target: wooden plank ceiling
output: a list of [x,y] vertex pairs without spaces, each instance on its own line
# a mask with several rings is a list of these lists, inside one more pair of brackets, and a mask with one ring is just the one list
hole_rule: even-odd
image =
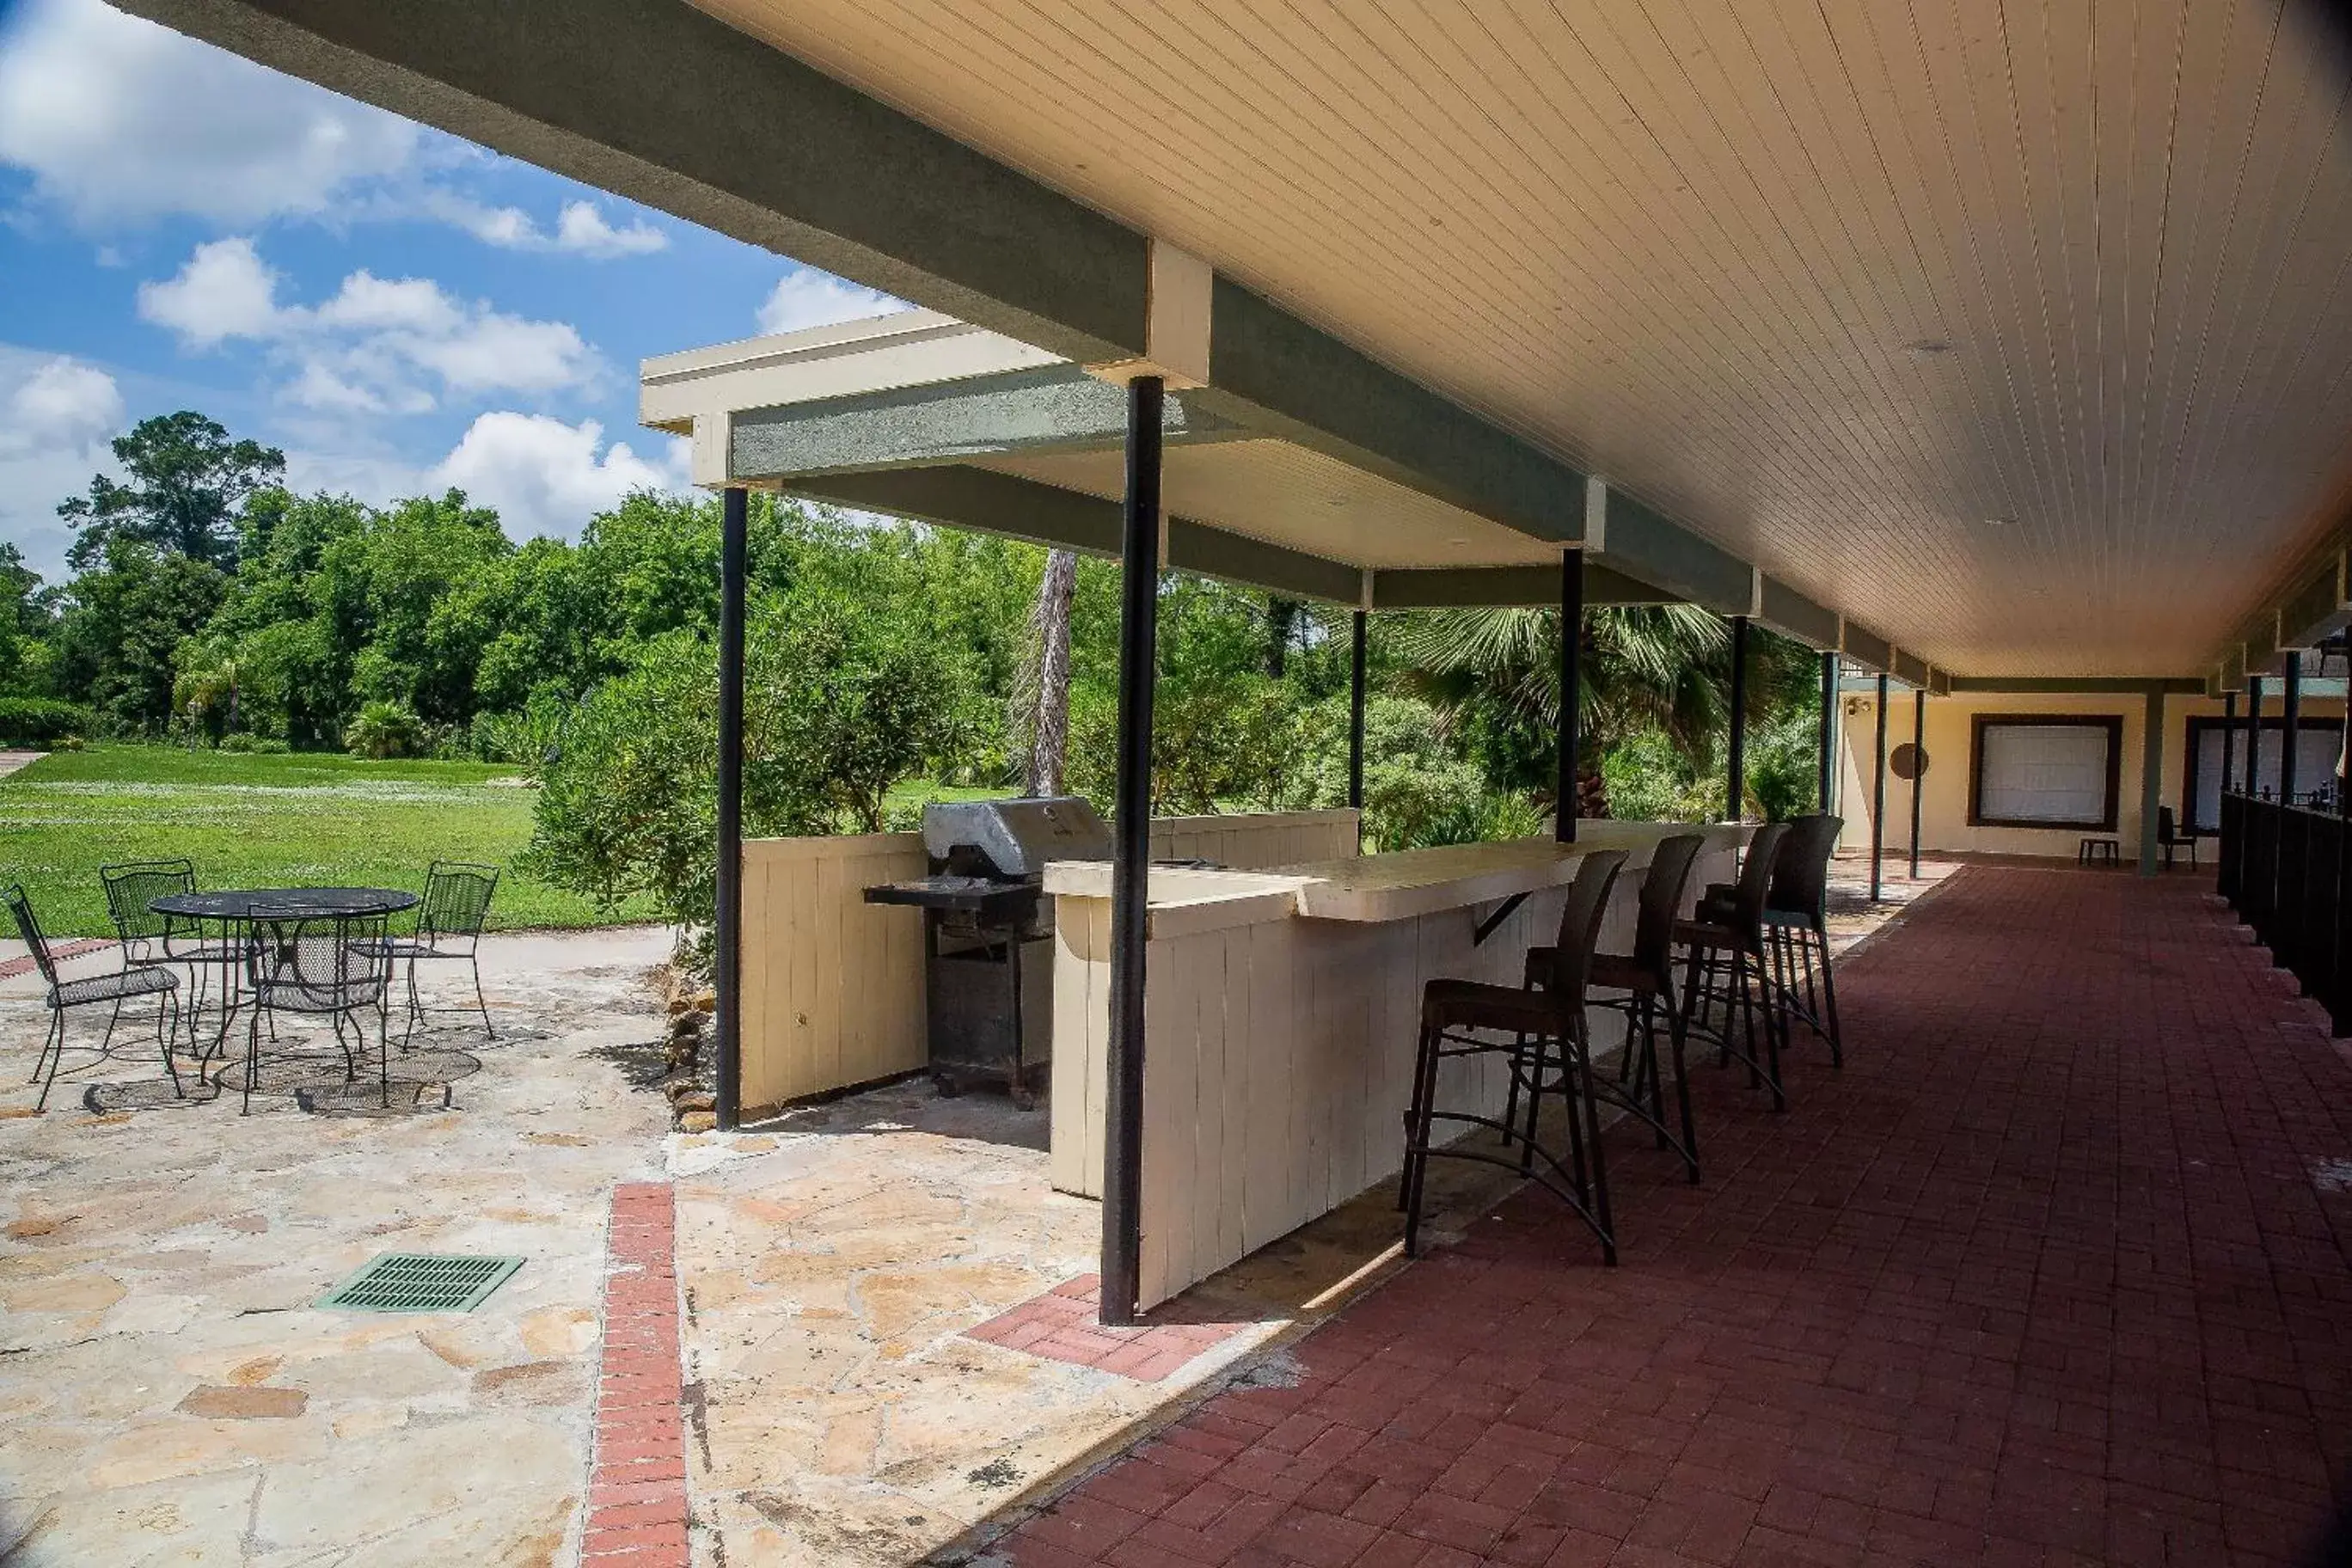
[[1135,226],[1183,247],[1363,349],[1590,469],[1940,665],[1969,673],[2165,675],[2200,667],[2337,515],[2352,420],[2352,175],[2342,74],[2277,0],[1825,0],[1765,5],[1718,0],[700,0],[712,13]]

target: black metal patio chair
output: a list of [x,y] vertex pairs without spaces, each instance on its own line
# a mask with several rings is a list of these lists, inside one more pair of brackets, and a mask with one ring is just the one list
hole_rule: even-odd
[[402,1043],[404,1049],[415,1028],[430,1011],[466,1012],[465,1007],[426,1008],[421,1002],[415,975],[418,962],[463,960],[469,964],[479,1015],[488,1038],[497,1039],[488,1011],[478,967],[478,943],[500,873],[497,866],[436,860],[431,864],[413,931],[384,935],[385,957],[406,963],[406,1018]]
[[[1465,1160],[1520,1172],[1566,1204],[1599,1237],[1605,1263],[1615,1264],[1616,1253],[1592,1078],[1585,997],[1591,958],[1612,889],[1626,857],[1622,851],[1585,853],[1563,901],[1551,970],[1541,991],[1446,977],[1426,984],[1401,1188],[1408,1257],[1417,1255],[1425,1172],[1432,1156]],[[1441,1068],[1448,1062],[1496,1053],[1507,1057],[1518,1093],[1526,1107],[1524,1123],[1439,1105]],[[1519,1159],[1504,1158],[1468,1142],[1437,1143],[1433,1129],[1439,1121],[1507,1133],[1523,1147]],[[1543,1100],[1553,1093],[1563,1098],[1570,1145],[1569,1164],[1540,1142],[1538,1125]]]
[[377,1055],[381,1100],[388,1108],[390,1089],[386,1019],[392,965],[384,913],[353,914],[296,905],[281,905],[253,912],[247,919],[247,980],[254,1003],[248,1020],[246,1071],[242,1088],[241,1112],[247,1111],[260,1072],[260,1044],[264,1019],[283,1013],[329,1018],[343,1057],[345,1082],[353,1079],[366,1051],[362,1013],[373,1013],[378,1026]]
[[125,967],[185,967],[189,976],[189,995],[185,1015],[191,1046],[195,1043],[206,991],[206,976],[216,972],[223,994],[222,1035],[226,1033],[242,955],[238,943],[225,937],[207,937],[202,930],[153,910],[154,899],[195,891],[194,863],[184,858],[119,863],[100,867],[110,921],[117,931]]
[[[1675,930],[1703,836],[1693,834],[1671,836],[1656,844],[1640,891],[1633,951],[1626,954],[1594,953],[1586,982],[1591,989],[1623,994],[1591,998],[1591,1005],[1625,1013],[1626,1035],[1615,1084],[1595,1078],[1595,1092],[1652,1126],[1660,1150],[1671,1148],[1684,1159],[1691,1183],[1700,1180],[1695,1126],[1685,1064],[1685,1027],[1675,994],[1673,951]],[[1668,1038],[1675,1077],[1679,1132],[1668,1127],[1657,1038],[1662,1022]],[[1530,989],[1545,987],[1558,961],[1555,949],[1537,946],[1527,953],[1525,984]],[[1515,1075],[1511,1103],[1515,1111],[1519,1084]]]
[[2158,811],[2158,827],[2157,843],[2163,858],[2164,870],[2174,869],[2176,851],[2184,847],[2189,851],[2192,868],[2199,868],[2199,833],[2192,829],[2185,833],[2179,830],[2174,807],[2160,805]]
[[172,1056],[171,1042],[176,1027],[178,978],[166,968],[138,964],[84,979],[60,980],[44,932],[22,885],[11,885],[5,897],[17,928],[46,986],[45,1002],[51,1019],[30,1080],[43,1084],[36,1110],[44,1110],[66,1050],[65,1016],[72,1007],[112,1004],[106,1032],[98,1048],[99,1060],[107,1059],[124,1001],[142,996],[156,996],[158,1048],[176,1097],[186,1098]]
[[[1765,910],[1767,892],[1789,832],[1788,824],[1768,824],[1755,830],[1729,902],[1703,900],[1695,919],[1677,921],[1674,940],[1689,952],[1683,1010],[1685,1030],[1706,1036],[1717,1045],[1719,1059],[1738,1058],[1748,1068],[1751,1084],[1769,1086],[1776,1111],[1787,1106],[1780,1063],[1785,1022],[1769,976]],[[1707,1021],[1712,1009],[1719,1004],[1723,1021],[1719,1028]],[[1760,1053],[1758,1041],[1759,1021],[1763,1038]]]

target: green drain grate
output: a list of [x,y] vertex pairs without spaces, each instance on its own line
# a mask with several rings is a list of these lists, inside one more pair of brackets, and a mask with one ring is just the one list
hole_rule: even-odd
[[384,1313],[468,1312],[492,1293],[524,1263],[524,1258],[392,1253],[379,1256],[316,1303],[320,1308]]

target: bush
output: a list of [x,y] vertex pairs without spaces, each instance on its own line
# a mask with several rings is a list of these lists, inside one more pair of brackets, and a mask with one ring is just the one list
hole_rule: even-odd
[[0,742],[18,746],[47,747],[68,737],[81,735],[90,731],[92,717],[89,710],[78,704],[48,699],[23,697],[0,698]]
[[271,736],[260,735],[240,731],[225,735],[219,742],[218,749],[225,752],[269,755],[287,754],[290,749],[286,741]]
[[352,754],[377,760],[416,755],[427,745],[426,729],[416,713],[404,704],[383,700],[366,702],[344,732],[344,745]]

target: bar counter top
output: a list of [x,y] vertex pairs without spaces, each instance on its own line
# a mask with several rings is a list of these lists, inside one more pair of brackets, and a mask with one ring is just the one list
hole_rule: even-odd
[[[1673,834],[1698,831],[1715,847],[1736,847],[1753,831],[1746,825],[1580,821],[1577,843],[1563,845],[1548,837],[1429,847],[1313,862],[1266,871],[1223,871],[1154,866],[1150,878],[1149,908],[1155,939],[1290,918],[1370,922],[1407,921],[1433,911],[1494,902],[1571,881],[1583,853],[1595,849],[1625,849],[1630,872],[1646,868],[1650,847]],[[1045,870],[1045,890],[1057,896],[1108,899],[1111,880],[1108,862],[1053,862]]]

